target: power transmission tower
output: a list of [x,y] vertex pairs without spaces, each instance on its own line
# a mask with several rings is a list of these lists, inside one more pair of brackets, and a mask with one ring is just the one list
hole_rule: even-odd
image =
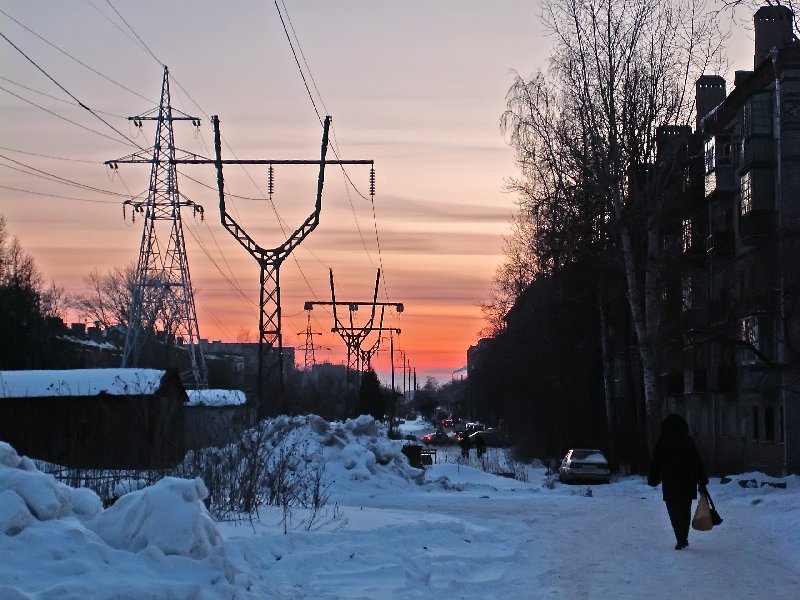
[[[123,353],[122,367],[140,366],[142,351],[146,342],[161,329],[167,340],[184,341],[190,364],[190,373],[183,373],[181,378],[199,388],[207,386],[207,374],[202,350],[182,226],[181,208],[191,208],[194,214],[203,214],[203,207],[181,196],[178,186],[173,126],[174,121],[190,121],[199,128],[200,120],[171,108],[168,67],[164,66],[161,96],[159,106],[147,112],[129,119],[139,128],[144,121],[156,121],[156,129],[154,147],[105,163],[115,170],[119,163],[148,163],[152,165],[147,199],[142,201],[126,200],[122,206],[130,205],[134,214],[144,214],[143,231],[133,286],[128,325]],[[164,240],[167,229],[170,237]]]
[[[330,273],[331,302],[311,301],[305,303],[305,310],[313,310],[314,305],[329,306],[333,307],[334,326],[331,331],[340,335],[347,347],[347,365],[348,379],[354,372],[360,376],[362,366],[369,368],[372,356],[378,349],[380,342],[380,333],[374,344],[367,350],[362,349],[368,336],[374,332],[391,331],[400,334],[400,329],[383,326],[383,320],[384,310],[386,306],[394,307],[398,313],[402,313],[404,309],[403,303],[385,302],[378,302],[377,297],[380,278],[380,269],[377,273],[373,298],[372,302],[348,301],[336,301],[333,273],[331,268]],[[370,307],[370,315],[363,325],[356,325],[354,315],[362,305]],[[347,322],[342,321],[336,308],[341,306],[346,306],[348,310]],[[377,307],[381,307],[380,325],[374,326]]]
[[[285,160],[271,159],[249,160],[223,160],[221,156],[221,135],[218,115],[212,115],[215,139],[215,160],[193,158],[175,159],[173,164],[212,164],[216,166],[219,198],[220,218],[223,226],[245,249],[256,261],[260,268],[258,383],[259,408],[262,416],[266,414],[266,382],[276,383],[282,391],[284,381],[280,291],[280,267],[292,251],[319,225],[325,168],[327,164],[346,165],[374,165],[373,160],[326,160],[331,116],[324,118],[320,160]],[[267,165],[270,171],[269,180],[272,181],[272,165],[319,165],[316,199],[313,211],[297,229],[279,246],[268,248],[259,245],[226,210],[223,170],[225,164],[250,165]]]
[[305,344],[299,347],[304,350],[304,370],[308,371],[316,364],[315,355],[315,349],[330,349],[319,345],[315,345],[313,339],[315,335],[322,335],[321,332],[312,331],[310,312],[308,315],[307,327],[304,332],[298,332],[297,336],[305,334]]

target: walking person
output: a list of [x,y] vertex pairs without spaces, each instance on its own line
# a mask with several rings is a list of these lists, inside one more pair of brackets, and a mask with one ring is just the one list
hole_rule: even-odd
[[474,440],[474,444],[476,448],[476,451],[478,459],[482,457],[486,450],[486,446],[482,434],[478,432],[473,436]]
[[688,536],[691,519],[691,508],[692,500],[697,498],[698,485],[703,490],[708,483],[708,478],[694,442],[690,436],[687,422],[679,414],[669,414],[661,424],[661,433],[652,456],[648,480],[650,486],[655,487],[661,483],[663,497],[676,539],[675,550],[680,550],[688,546]]
[[469,455],[472,444],[470,439],[468,435],[463,435],[459,443],[461,448],[461,455],[463,459],[469,460]]

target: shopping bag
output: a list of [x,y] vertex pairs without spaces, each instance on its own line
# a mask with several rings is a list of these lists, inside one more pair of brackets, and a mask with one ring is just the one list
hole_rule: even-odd
[[706,490],[703,495],[706,497],[709,504],[712,526],[720,525],[723,521],[722,517],[719,514],[716,509],[712,499],[709,493]]
[[694,516],[691,523],[692,528],[699,531],[708,531],[712,529],[713,525],[711,513],[707,497],[705,494],[701,494],[696,509]]

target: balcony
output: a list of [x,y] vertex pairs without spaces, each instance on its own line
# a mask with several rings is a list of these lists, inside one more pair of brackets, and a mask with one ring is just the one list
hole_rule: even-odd
[[733,233],[729,231],[711,232],[706,241],[706,251],[709,257],[729,257],[735,255],[735,246]]
[[742,146],[742,151],[740,159],[740,170],[746,171],[754,167],[769,166],[773,166],[774,156],[774,140],[770,137],[751,137],[745,139]]
[[733,196],[739,189],[739,181],[735,174],[734,166],[717,166],[715,170],[705,175],[705,195],[708,201],[724,199]]
[[774,230],[774,214],[773,210],[755,209],[739,216],[739,230],[740,236],[742,242],[747,245],[753,245],[772,234]]

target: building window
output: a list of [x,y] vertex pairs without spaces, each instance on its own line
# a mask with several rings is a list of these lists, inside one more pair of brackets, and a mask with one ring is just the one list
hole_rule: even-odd
[[683,232],[683,251],[688,252],[692,247],[692,219],[684,219],[682,228]]
[[740,211],[741,215],[747,214],[753,210],[752,185],[752,172],[747,172],[741,179],[741,200]]
[[752,423],[753,427],[752,432],[752,437],[753,441],[758,442],[759,438],[759,406],[752,406]]
[[692,290],[693,284],[691,275],[685,275],[682,280],[682,301],[684,310],[692,308]]
[[724,142],[720,141],[718,144],[718,152],[716,156],[716,162],[717,166],[729,166],[733,165],[733,145],[729,137]]
[[775,442],[775,428],[774,409],[771,405],[764,407],[764,439],[768,442]]
[[743,118],[743,134],[746,136],[759,135],[770,135],[772,132],[772,101],[771,92],[765,92],[751,97],[744,105]]
[[705,146],[705,168],[706,174],[711,173],[715,168],[715,155],[716,151],[715,146],[715,142],[714,138],[710,138],[712,139],[706,141]]
[[741,320],[741,340],[751,346],[755,349],[759,349],[760,337],[759,324],[756,317],[751,316]]

